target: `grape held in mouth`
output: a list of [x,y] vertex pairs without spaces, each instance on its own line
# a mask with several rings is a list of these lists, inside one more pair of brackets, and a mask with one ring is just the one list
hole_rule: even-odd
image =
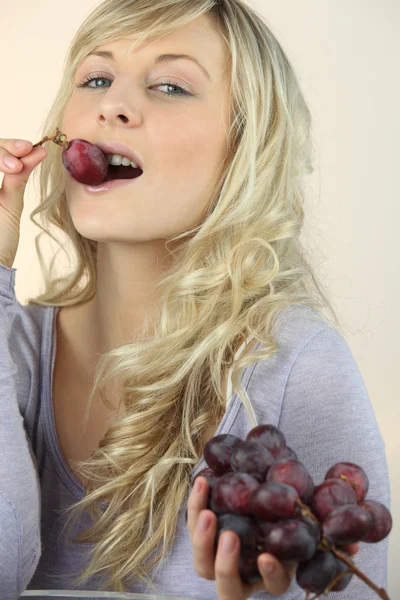
[[133,169],[129,167],[122,167],[127,170],[121,174],[117,166],[115,169],[115,177],[112,177],[112,169],[108,164],[107,156],[100,147],[82,138],[78,138],[68,141],[66,136],[57,128],[53,136],[46,136],[32,147],[40,146],[47,141],[52,141],[62,147],[62,163],[73,179],[83,184],[95,186],[114,178],[118,179],[123,177],[128,179],[137,177],[142,173],[141,169]]
[[83,139],[75,139],[70,142],[70,147],[62,152],[62,161],[64,166],[73,178],[78,182],[89,185],[98,185],[106,180],[108,171],[108,164],[106,156],[100,148]]
[[263,424],[252,429],[244,441],[231,434],[221,434],[213,437],[205,444],[204,455],[207,467],[196,474],[192,482],[198,477],[204,477],[208,485],[208,508],[217,515],[217,531],[214,548],[217,553],[218,540],[223,531],[230,530],[237,534],[240,541],[239,573],[244,583],[252,583],[262,579],[257,563],[257,557],[265,552],[273,555],[284,564],[296,563],[296,582],[307,593],[306,600],[313,600],[309,594],[321,595],[344,590],[355,575],[359,577],[384,600],[390,600],[385,590],[378,587],[361,572],[346,550],[348,545],[359,542],[378,543],[388,536],[392,528],[392,518],[389,510],[382,503],[366,498],[369,486],[368,476],[362,467],[350,462],[341,462],[329,467],[322,483],[315,484],[307,468],[298,458],[294,450],[287,445],[283,433],[273,425]]

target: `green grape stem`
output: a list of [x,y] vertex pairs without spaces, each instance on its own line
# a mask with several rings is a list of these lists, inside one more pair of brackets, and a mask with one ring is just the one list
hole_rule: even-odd
[[[379,588],[367,577],[342,553],[332,544],[327,541],[325,537],[323,537],[318,545],[318,550],[329,551],[333,553],[336,557],[347,565],[350,568],[336,577],[324,591],[311,599],[306,596],[306,600],[315,600],[322,595],[327,594],[331,588],[336,584],[339,579],[348,573],[352,572],[365,582],[370,587],[375,591],[382,600],[391,600],[384,588]],[[302,516],[307,516],[320,525],[320,523],[317,518],[312,512],[307,505],[306,505],[299,499],[297,499],[297,503],[301,510]]]
[[60,131],[58,127],[56,130],[52,136],[46,136],[41,140],[35,144],[34,143],[33,148],[41,145],[45,142],[50,141],[52,141],[58,145],[61,146],[64,151],[69,149],[72,143],[67,140],[67,136]]

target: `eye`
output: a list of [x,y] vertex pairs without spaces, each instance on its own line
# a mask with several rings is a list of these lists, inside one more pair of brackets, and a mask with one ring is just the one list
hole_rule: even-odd
[[[174,96],[181,95],[192,96],[192,94],[185,88],[181,85],[178,85],[179,82],[168,80],[158,84],[158,85],[152,87],[157,87],[166,86],[180,90],[179,93],[161,92],[162,93],[169,96]],[[100,73],[97,73],[86,77],[84,81],[76,86],[79,88],[98,89],[106,86],[89,86],[88,84],[92,81],[113,81],[108,77],[106,77]]]

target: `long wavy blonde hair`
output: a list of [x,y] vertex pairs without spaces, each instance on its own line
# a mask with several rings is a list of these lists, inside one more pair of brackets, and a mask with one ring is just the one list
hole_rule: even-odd
[[[136,35],[135,45],[155,41],[204,14],[220,34],[228,52],[231,107],[226,161],[199,227],[173,237],[170,241],[185,240],[174,254],[173,266],[157,285],[160,297],[150,324],[148,318],[143,325],[143,340],[126,344],[101,356],[97,363],[93,388],[88,402],[85,424],[97,389],[108,406],[105,384],[115,378],[123,382],[119,399],[125,413],[114,420],[97,449],[88,460],[74,463],[88,481],[83,499],[70,507],[67,523],[74,522],[86,511],[93,517],[93,525],[73,540],[88,545],[88,566],[75,579],[77,585],[85,584],[92,576],[103,574],[104,588],[124,592],[139,578],[149,583],[149,573],[169,551],[173,543],[179,512],[187,497],[193,466],[201,459],[207,427],[220,421],[226,408],[222,374],[232,365],[232,382],[254,425],[249,399],[239,380],[243,369],[278,352],[273,331],[280,313],[291,304],[323,309],[328,308],[338,329],[340,325],[334,310],[310,266],[300,240],[304,219],[305,176],[314,172],[310,114],[293,67],[263,18],[241,0],[105,0],[88,16],[73,38],[65,63],[60,89],[45,121],[42,135],[52,133],[60,124],[73,88],[74,73],[83,58],[99,45]],[[45,292],[27,303],[45,306],[70,306],[90,301],[96,293],[96,242],[82,237],[75,229],[67,206],[60,146],[48,144],[48,159],[40,164],[40,205],[31,213],[31,220],[64,249],[50,230],[56,228],[66,237],[76,255],[76,264],[65,277],[53,277],[55,255],[47,271],[36,236],[36,246],[45,282]],[[251,335],[264,344],[262,350],[232,360],[239,345]],[[40,213],[44,227],[32,218]]]

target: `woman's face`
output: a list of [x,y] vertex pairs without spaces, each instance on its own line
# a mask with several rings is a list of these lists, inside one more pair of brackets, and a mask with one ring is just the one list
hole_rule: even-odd
[[[75,227],[84,237],[101,242],[138,242],[164,239],[198,225],[202,218],[227,150],[226,139],[229,123],[230,100],[228,83],[223,76],[226,55],[223,43],[206,18],[200,17],[189,25],[154,43],[139,47],[131,54],[127,54],[132,41],[128,39],[98,46],[96,50],[113,52],[114,60],[97,56],[89,56],[79,66],[75,75],[73,93],[68,103],[60,129],[69,139],[82,138],[94,143],[117,141],[123,143],[136,153],[143,163],[143,174],[126,185],[106,192],[91,194],[84,190],[84,186],[65,173],[67,202]],[[186,54],[195,57],[207,70],[209,77],[194,62],[184,59],[156,62],[156,57],[163,54]],[[98,78],[89,82],[87,87],[76,87],[88,77],[97,74]]]

